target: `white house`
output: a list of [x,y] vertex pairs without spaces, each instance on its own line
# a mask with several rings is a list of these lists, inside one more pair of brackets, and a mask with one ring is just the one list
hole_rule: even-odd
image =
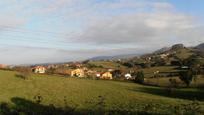
[[154,74],[155,76],[155,74],[159,74],[161,72],[159,71],[155,71]]
[[42,74],[46,72],[46,68],[42,66],[37,66],[32,69],[34,73],[41,73]]
[[161,58],[163,59],[169,56],[169,53],[165,53],[167,54],[161,54],[160,57]]
[[127,79],[131,79],[132,78],[131,74],[127,73],[126,75],[125,73],[125,78]]
[[100,73],[96,73],[96,77],[99,78],[101,77],[101,74]]

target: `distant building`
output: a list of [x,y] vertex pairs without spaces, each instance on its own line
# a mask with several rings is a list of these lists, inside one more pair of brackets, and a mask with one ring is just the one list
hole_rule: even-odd
[[86,75],[91,76],[93,76],[96,77],[94,76],[97,72],[93,70],[84,70]]
[[189,69],[189,67],[187,66],[181,66],[181,69]]
[[2,69],[7,68],[7,65],[1,64],[0,65],[1,70]]
[[73,64],[75,65],[74,66],[78,68],[84,67],[83,66],[83,64],[77,62]]
[[132,78],[131,74],[127,73],[126,75],[125,73],[125,78],[128,79],[132,79]]
[[96,73],[96,77],[99,78],[101,77],[101,73]]
[[115,70],[111,68],[108,69],[109,72],[113,72]]
[[53,68],[57,68],[59,66],[55,65],[51,64],[53,65],[48,65],[47,68],[49,69]]
[[33,68],[32,67],[32,71],[35,73],[41,73],[42,74],[46,72],[46,68],[43,66],[37,66]]
[[153,74],[155,75],[160,73],[160,71],[155,71]]
[[103,79],[113,79],[113,76],[111,72],[105,72],[101,74],[100,78]]
[[161,54],[160,57],[161,58],[163,59],[169,56],[169,53],[165,53],[167,54]]
[[75,69],[71,71],[71,76],[82,77],[86,76],[85,75],[84,70],[82,69]]

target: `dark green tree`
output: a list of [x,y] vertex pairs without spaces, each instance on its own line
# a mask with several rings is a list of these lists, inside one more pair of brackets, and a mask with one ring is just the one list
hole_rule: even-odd
[[144,75],[143,71],[140,71],[136,73],[135,82],[138,83],[142,83],[140,84],[144,83]]
[[46,74],[54,74],[56,70],[55,68],[50,68],[49,69],[48,68],[46,72],[48,73]]
[[180,77],[179,75],[180,80],[184,82],[187,86],[188,88],[189,86],[192,81],[194,77],[194,71],[193,73],[192,69],[191,69],[187,71],[184,71],[180,72]]
[[114,70],[112,73],[115,78],[119,78],[122,77],[122,71],[120,70]]

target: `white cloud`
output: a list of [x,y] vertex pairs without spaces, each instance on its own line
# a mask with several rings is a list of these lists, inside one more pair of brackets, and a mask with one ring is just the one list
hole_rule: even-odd
[[[145,46],[152,46],[154,49],[156,44],[159,47],[175,43],[182,42],[185,44],[187,44],[194,39],[196,42],[190,45],[194,45],[200,42],[199,40],[204,40],[202,36],[204,35],[200,30],[204,30],[204,28],[199,28],[196,26],[200,25],[199,21],[194,17],[174,10],[172,5],[168,3],[156,3],[148,3],[149,6],[152,6],[153,10],[148,12],[139,12],[123,13],[111,16],[108,18],[101,16],[96,17],[92,18],[87,25],[87,28],[82,33],[79,41],[93,44],[101,45],[112,44],[113,48],[117,44],[121,44],[132,45],[132,44]],[[103,6],[106,8],[108,7]]]
[[184,21],[188,18],[187,17],[183,17],[179,18],[179,15],[175,17],[175,14],[165,14],[165,18],[163,18],[164,15],[160,13],[151,13],[153,14],[145,13],[140,13],[138,14],[120,15],[107,20],[101,19],[96,20],[90,23],[88,27],[81,36],[81,40],[84,42],[85,41],[106,44],[122,43],[141,42],[151,39],[155,37],[164,36],[168,33],[170,32],[173,34],[172,32],[176,32],[183,28],[190,27],[192,26],[190,22],[189,24],[187,20],[186,22]]
[[162,10],[171,10],[176,7],[173,6],[173,5],[167,2],[155,2],[157,3],[153,3],[152,6],[157,9]]

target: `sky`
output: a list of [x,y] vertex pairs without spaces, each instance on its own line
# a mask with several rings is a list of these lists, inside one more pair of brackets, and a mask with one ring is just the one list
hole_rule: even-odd
[[27,64],[64,62],[82,60],[97,56],[108,56],[124,54],[140,54],[149,52],[178,43],[182,43],[187,46],[194,46],[204,42],[204,21],[204,0],[5,0],[0,2],[0,63],[12,65],[15,64]]

